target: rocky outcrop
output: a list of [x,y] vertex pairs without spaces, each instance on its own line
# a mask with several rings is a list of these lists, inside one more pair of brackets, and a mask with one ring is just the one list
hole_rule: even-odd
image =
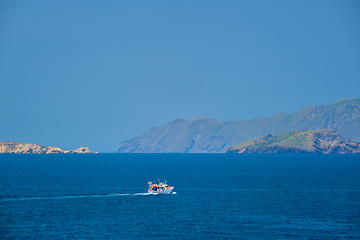
[[79,149],[75,150],[70,150],[66,151],[62,150],[58,147],[46,146],[28,143],[16,142],[0,142],[0,153],[17,154],[90,154],[94,153],[89,150],[89,148],[85,147],[80,147]]
[[64,151],[65,154],[89,154],[98,153],[96,152],[91,152],[88,147],[81,147],[75,150],[72,150]]
[[[276,135],[295,130],[300,131],[322,129],[331,129],[336,131],[344,137],[349,138],[355,141],[360,141],[360,98],[356,99],[343,99],[331,104],[316,106],[308,106],[293,114],[283,113],[279,113],[269,117],[256,118],[251,120],[227,121],[222,121],[212,118],[202,117],[198,117],[191,119],[176,119],[162,127],[152,128],[135,138],[122,142],[115,152],[122,153],[218,153],[226,152],[230,147],[243,142],[269,134]],[[240,111],[234,104],[233,111]]]
[[259,139],[254,139],[235,146],[229,149],[226,153],[311,153],[334,154],[345,154],[360,153],[360,143],[351,141],[342,137],[335,131],[327,129],[320,130],[298,131],[293,131],[272,137],[271,134]]

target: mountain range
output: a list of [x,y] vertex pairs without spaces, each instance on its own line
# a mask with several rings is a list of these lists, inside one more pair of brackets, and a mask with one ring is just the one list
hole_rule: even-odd
[[330,129],[336,131],[345,138],[349,138],[355,141],[360,141],[360,98],[352,99],[346,98],[330,104],[314,106],[308,106],[296,112],[291,114],[283,112],[267,117],[261,117],[249,120],[227,121],[221,121],[213,118],[201,117],[197,117],[190,119],[176,119],[162,127],[155,127],[150,129],[137,137],[121,143],[115,152],[122,153],[223,153],[233,146],[255,138],[259,138],[268,134],[276,135],[291,131],[301,131],[323,129]]

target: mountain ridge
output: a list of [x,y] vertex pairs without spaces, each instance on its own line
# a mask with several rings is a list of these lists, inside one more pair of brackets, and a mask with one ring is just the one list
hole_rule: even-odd
[[295,130],[299,131],[323,129],[331,129],[337,132],[346,138],[350,138],[356,141],[360,141],[360,98],[352,99],[346,98],[327,105],[309,105],[292,114],[282,112],[266,117],[259,117],[249,120],[223,121],[213,118],[201,117],[197,117],[190,119],[177,118],[162,127],[152,128],[140,135],[132,139],[122,142],[115,152],[122,153],[171,153],[175,152],[182,153],[222,153],[227,151],[230,147],[254,138],[258,138],[268,134],[276,135]]

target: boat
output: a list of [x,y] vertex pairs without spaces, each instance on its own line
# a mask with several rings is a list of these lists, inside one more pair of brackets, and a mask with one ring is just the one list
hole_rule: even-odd
[[148,182],[149,187],[148,192],[154,194],[169,194],[173,191],[174,187],[167,184],[165,179],[165,183],[160,182],[159,178],[157,182],[158,183]]

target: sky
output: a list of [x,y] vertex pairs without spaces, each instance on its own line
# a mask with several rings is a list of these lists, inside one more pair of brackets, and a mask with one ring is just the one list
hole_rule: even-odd
[[177,118],[190,119],[200,115],[226,121],[270,116],[279,112],[293,113],[308,105],[328,104],[343,98],[360,98],[360,1],[210,1],[91,1],[86,0],[40,1],[5,1],[0,1],[0,141],[18,141],[60,147],[65,150],[76,149],[83,146],[99,152],[114,152],[120,143],[135,137],[153,127],[160,127]]

